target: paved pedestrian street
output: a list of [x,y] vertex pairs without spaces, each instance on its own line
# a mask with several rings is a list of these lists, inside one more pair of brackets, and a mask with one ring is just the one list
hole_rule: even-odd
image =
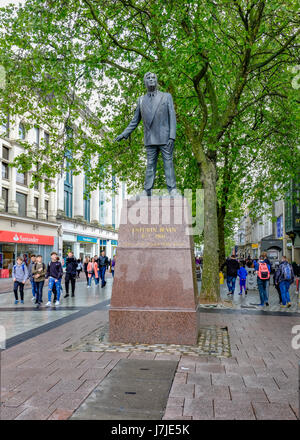
[[[200,324],[203,329],[225,329],[228,334],[230,353],[190,354],[155,346],[151,348],[118,350],[106,347],[106,351],[87,351],[79,344],[108,328],[108,314],[112,283],[112,278],[107,278],[107,285],[103,288],[97,286],[87,289],[84,282],[77,283],[75,298],[62,299],[61,306],[38,310],[32,307],[30,290],[26,290],[24,307],[14,305],[13,292],[0,294],[0,323],[7,329],[7,349],[1,352],[1,420],[20,419],[52,420],[90,417],[94,419],[109,418],[142,418],[141,414],[165,420],[217,420],[228,419],[261,420],[274,419],[295,420],[299,417],[298,374],[300,351],[292,348],[292,327],[300,323],[299,311],[270,311],[247,308],[201,309]],[[142,410],[138,407],[146,385],[147,370],[153,369],[153,364],[146,365],[146,361],[172,361],[176,363],[175,376],[165,376],[158,362],[154,379],[151,375],[151,390],[147,389]],[[122,373],[123,368],[119,361],[128,360],[128,371],[146,370],[142,380],[138,381],[128,373]],[[112,378],[117,376],[120,389],[115,402],[110,399],[114,393],[109,384],[114,382]],[[162,383],[158,378],[161,373],[161,379],[172,383],[169,393],[161,395],[159,388]],[[157,412],[151,412],[151,402],[157,394]],[[144,368],[137,368],[136,360],[145,361]],[[107,401],[102,397],[100,390],[105,390]],[[250,300],[259,298],[254,291]],[[205,334],[215,334],[217,339],[220,332],[216,331]],[[276,301],[275,292],[271,291],[271,296]],[[235,295],[234,302],[241,299]],[[121,396],[126,393],[126,400]]]

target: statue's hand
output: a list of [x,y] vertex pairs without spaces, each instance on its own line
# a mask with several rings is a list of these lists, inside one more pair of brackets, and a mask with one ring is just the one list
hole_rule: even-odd
[[167,146],[169,149],[173,149],[174,145],[174,139],[172,139],[170,138],[167,144]]
[[117,136],[114,140],[114,142],[119,142],[123,139],[124,139],[126,138],[122,135],[124,134],[121,134]]

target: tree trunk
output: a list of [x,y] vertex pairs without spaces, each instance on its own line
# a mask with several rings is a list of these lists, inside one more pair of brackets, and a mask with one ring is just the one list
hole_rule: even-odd
[[204,245],[203,266],[202,283],[200,297],[200,303],[215,303],[220,301],[219,265],[219,251],[218,228],[217,207],[216,184],[216,165],[208,159],[207,166],[201,168],[201,178],[204,190]]
[[218,215],[218,227],[219,247],[219,266],[220,266],[224,263],[226,258],[225,251],[225,242],[224,223],[226,211],[224,206],[219,206],[218,204],[218,211],[217,209]]

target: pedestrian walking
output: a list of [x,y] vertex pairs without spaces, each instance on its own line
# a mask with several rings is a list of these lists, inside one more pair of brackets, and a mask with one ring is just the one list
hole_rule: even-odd
[[237,274],[239,278],[240,284],[240,291],[239,295],[242,295],[244,289],[245,294],[247,294],[246,285],[246,281],[248,274],[248,273],[245,267],[245,261],[244,261],[239,269]]
[[48,301],[46,305],[46,307],[50,307],[51,306],[51,302],[52,290],[54,284],[55,284],[57,293],[57,298],[55,304],[57,307],[60,303],[61,286],[61,282],[63,274],[63,269],[61,263],[57,259],[57,253],[52,251],[51,256],[51,262],[48,264],[46,278],[49,278],[48,287]]
[[269,259],[268,258],[267,252],[262,252],[262,255],[264,259],[264,261],[270,268],[270,279],[268,280],[267,281],[266,288],[268,299],[269,297],[269,292],[271,276],[272,270],[272,265]]
[[81,259],[77,259],[77,269],[76,267],[77,273],[77,278],[80,278],[80,273],[82,270],[82,266]]
[[85,260],[83,266],[83,270],[86,276],[87,286],[89,281],[88,272],[88,263],[90,262],[90,258],[89,257],[85,257]]
[[34,264],[32,268],[32,272],[36,288],[36,298],[35,303],[38,308],[41,303],[42,303],[42,296],[46,273],[46,265],[43,263],[41,255],[37,255],[35,264]]
[[92,287],[91,286],[92,279],[94,279],[95,285],[97,285],[99,284],[98,265],[94,257],[93,257],[91,261],[92,262],[89,262],[87,267],[88,271],[88,278],[89,276],[88,284],[88,288]]
[[101,287],[103,288],[106,284],[105,277],[105,273],[109,263],[108,261],[108,257],[105,255],[105,251],[103,249],[98,260],[99,274],[99,276],[101,280]]
[[24,303],[24,287],[25,283],[28,278],[28,270],[26,265],[21,256],[20,256],[18,257],[17,258],[17,262],[13,267],[12,275],[14,283],[14,289],[13,287],[15,298],[15,304],[18,304],[18,289],[20,293],[20,300],[23,305]]
[[111,269],[112,277],[114,278],[115,267],[116,261],[116,255],[114,255],[111,263]]
[[257,283],[259,291],[260,297],[260,302],[259,306],[265,306],[263,305],[269,306],[268,299],[267,288],[267,284],[270,278],[270,266],[266,263],[263,255],[261,255],[258,261],[255,261],[254,264],[255,273],[257,274]]
[[70,251],[67,258],[66,259],[66,268],[65,283],[66,293],[64,297],[64,298],[69,297],[69,284],[71,281],[72,297],[76,296],[75,295],[75,287],[76,279],[77,267],[77,263],[76,259],[75,259],[72,251]]
[[279,266],[278,266],[275,271],[275,273],[273,279],[274,285],[278,294],[279,298],[279,303],[281,306],[282,302],[281,292],[279,284],[280,271]]
[[[33,254],[31,256],[30,262],[28,266],[28,277],[31,283],[32,289],[32,301],[35,302],[36,300],[36,287],[32,272],[32,268],[36,261],[36,256],[37,255]],[[25,261],[24,262],[25,264]]]
[[231,255],[231,257],[226,260],[221,267],[222,272],[225,266],[227,267],[227,283],[228,291],[227,295],[234,295],[236,279],[237,277],[237,273],[240,267],[235,255]]
[[276,272],[275,284],[279,284],[281,295],[282,302],[281,307],[291,307],[291,303],[289,291],[290,286],[294,281],[295,278],[293,268],[291,264],[290,265],[286,256],[282,256],[281,262],[278,269]]

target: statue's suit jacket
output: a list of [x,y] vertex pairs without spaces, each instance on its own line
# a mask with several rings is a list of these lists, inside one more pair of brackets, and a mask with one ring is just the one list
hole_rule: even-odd
[[145,146],[158,145],[166,145],[169,139],[175,139],[176,135],[176,117],[172,98],[171,94],[158,91],[152,99],[153,99],[152,109],[151,107],[149,98],[147,94],[139,98],[135,112],[132,120],[122,134],[126,139],[130,134],[138,125],[141,119],[143,120],[144,130],[144,142]]

